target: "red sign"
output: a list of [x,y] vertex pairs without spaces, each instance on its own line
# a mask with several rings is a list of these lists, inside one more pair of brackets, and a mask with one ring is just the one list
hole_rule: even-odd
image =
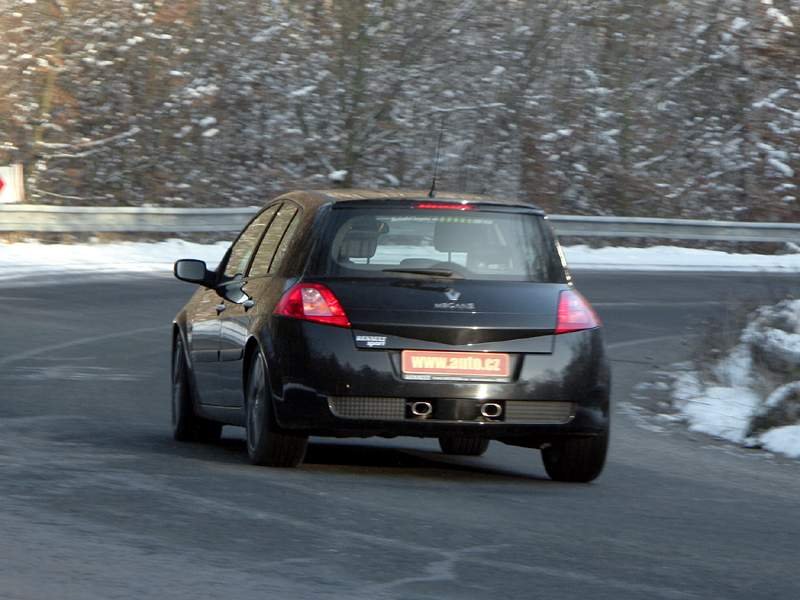
[[0,175],[0,191],[1,193],[4,187],[5,187],[5,183]]

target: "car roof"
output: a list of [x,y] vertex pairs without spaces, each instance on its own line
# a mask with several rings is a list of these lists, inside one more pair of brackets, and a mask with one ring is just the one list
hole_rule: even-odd
[[427,202],[464,202],[470,204],[480,204],[523,208],[545,214],[542,209],[530,202],[514,198],[446,192],[446,191],[437,192],[434,198],[430,198],[427,191],[398,189],[392,190],[336,189],[332,190],[308,190],[291,192],[281,197],[294,200],[302,204],[311,205],[338,204],[353,202],[386,201],[398,200]]

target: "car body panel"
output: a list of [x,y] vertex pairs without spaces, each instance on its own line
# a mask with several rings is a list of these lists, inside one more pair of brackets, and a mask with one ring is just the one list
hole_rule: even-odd
[[330,288],[346,308],[348,316],[355,330],[387,335],[387,347],[402,348],[416,347],[419,342],[426,342],[424,348],[432,349],[444,345],[465,348],[480,345],[480,350],[489,351],[499,342],[516,341],[516,351],[548,353],[552,351],[552,333],[555,327],[555,310],[562,284],[532,284],[515,282],[462,281],[424,282],[406,279],[356,280],[316,279]]
[[186,337],[194,378],[196,382],[197,395],[201,402],[213,399],[217,393],[219,382],[218,364],[219,360],[219,343],[220,325],[217,309],[222,300],[214,290],[204,289],[198,291],[187,306],[186,315]]
[[[244,301],[258,296],[254,289],[256,285],[250,283],[245,280],[241,280],[228,287],[233,289],[226,289],[225,302],[227,308],[220,316],[220,334],[219,381],[219,404],[228,407],[243,407],[242,373],[245,347],[251,327],[252,316],[251,312],[254,307],[245,307]],[[227,298],[241,293],[245,295],[245,300],[234,302]]]
[[[389,396],[415,400],[465,399],[484,401],[506,401],[575,402],[579,411],[569,424],[546,426],[537,433],[553,435],[582,432],[589,434],[602,431],[608,425],[610,377],[600,329],[559,335],[552,354],[513,354],[513,381],[492,383],[465,381],[412,381],[404,379],[398,370],[400,351],[354,348],[349,330],[277,317],[272,326],[277,347],[272,367],[281,383],[276,395],[277,416],[283,427],[305,429],[319,435],[418,435],[431,434],[439,424],[433,421],[373,422],[345,422],[332,416],[328,407],[329,397],[359,397],[368,398]],[[515,425],[474,420],[448,425],[447,429],[476,432],[492,437],[532,434],[541,426]]]

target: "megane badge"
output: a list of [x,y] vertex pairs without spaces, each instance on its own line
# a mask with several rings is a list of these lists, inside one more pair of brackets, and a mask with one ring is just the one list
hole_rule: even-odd
[[475,311],[475,304],[471,302],[467,303],[459,303],[457,302],[460,298],[462,294],[458,291],[451,288],[444,291],[444,293],[449,301],[450,302],[434,303],[434,309],[452,310],[462,310]]

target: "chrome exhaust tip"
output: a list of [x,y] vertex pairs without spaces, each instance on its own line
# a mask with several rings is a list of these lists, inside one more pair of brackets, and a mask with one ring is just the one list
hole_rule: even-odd
[[497,403],[484,403],[480,409],[481,415],[486,418],[491,419],[498,418],[502,413],[502,406]]
[[414,416],[419,417],[426,417],[432,414],[433,408],[431,402],[422,401],[419,401],[411,403],[411,412]]

